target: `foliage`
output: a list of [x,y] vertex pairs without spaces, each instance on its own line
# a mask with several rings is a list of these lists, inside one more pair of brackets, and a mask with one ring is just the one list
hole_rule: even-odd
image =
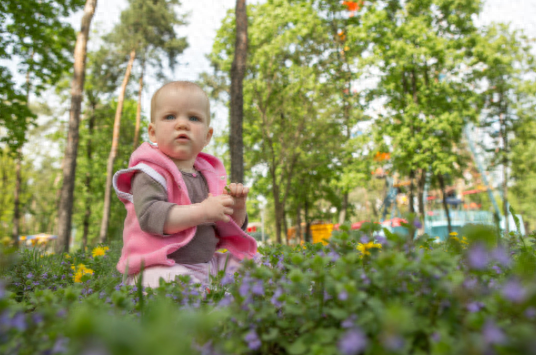
[[[74,354],[92,350],[113,354],[169,353],[270,354],[355,354],[397,353],[404,354],[495,353],[499,354],[528,353],[533,348],[536,313],[536,292],[532,270],[536,267],[535,236],[524,237],[512,233],[498,245],[494,230],[480,226],[467,227],[460,236],[455,233],[443,244],[425,236],[414,240],[384,231],[387,237],[382,236],[377,225],[368,223],[359,231],[349,231],[349,224],[334,233],[327,246],[307,244],[292,248],[280,245],[262,249],[262,264],[246,261],[238,273],[213,279],[209,285],[191,284],[186,276],[152,289],[124,285],[114,267],[120,253],[120,245],[60,255],[47,255],[37,249],[12,250],[4,245],[1,260],[11,260],[10,264],[1,266],[0,274],[4,280],[0,289],[0,348],[3,353],[33,354],[39,352]],[[81,265],[94,271],[76,282],[72,268]]]
[[[0,2],[0,59],[11,59],[15,57],[19,57],[18,69],[24,73],[30,73],[30,84],[34,92],[39,93],[48,85],[56,83],[64,72],[72,67],[71,57],[74,48],[75,34],[74,29],[63,19],[73,12],[81,8],[85,1],[81,0],[49,0],[45,1],[31,0],[25,1],[8,0]],[[22,145],[25,141],[25,132],[36,116],[27,108],[26,98],[27,88],[22,92],[15,83],[13,75],[7,67],[0,65],[0,126],[5,129],[0,138],[0,142],[6,143],[14,150]]]

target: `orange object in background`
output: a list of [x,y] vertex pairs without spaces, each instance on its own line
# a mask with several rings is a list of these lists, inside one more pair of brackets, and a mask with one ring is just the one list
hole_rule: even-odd
[[364,4],[364,1],[362,0],[360,1],[343,1],[342,4],[347,7],[348,11],[353,12],[359,11]]
[[374,160],[379,162],[382,161],[389,160],[390,158],[390,153],[381,152],[377,152],[374,157]]

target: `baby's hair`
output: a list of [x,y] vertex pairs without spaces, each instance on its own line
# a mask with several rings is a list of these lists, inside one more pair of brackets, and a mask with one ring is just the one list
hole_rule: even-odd
[[171,87],[177,89],[181,88],[182,89],[196,89],[201,91],[204,95],[206,99],[207,105],[207,114],[208,124],[210,124],[211,117],[210,116],[210,101],[207,94],[204,91],[199,85],[193,82],[187,81],[174,81],[167,83],[160,87],[153,95],[151,101],[151,110],[150,114],[151,122],[154,123],[154,114],[156,107],[156,99],[159,93],[165,88]]

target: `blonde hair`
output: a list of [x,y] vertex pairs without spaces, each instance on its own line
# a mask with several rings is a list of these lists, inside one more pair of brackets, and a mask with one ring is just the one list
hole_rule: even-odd
[[211,118],[210,113],[210,102],[208,96],[201,87],[197,84],[193,82],[187,81],[174,81],[167,83],[160,87],[153,95],[151,101],[151,109],[150,114],[151,122],[154,123],[154,114],[156,107],[156,99],[159,93],[164,89],[170,87],[177,89],[192,89],[201,91],[204,95],[206,99],[207,105],[207,115],[208,125],[210,125]]

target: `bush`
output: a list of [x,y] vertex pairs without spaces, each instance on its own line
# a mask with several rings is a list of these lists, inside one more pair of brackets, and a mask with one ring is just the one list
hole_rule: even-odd
[[190,353],[207,354],[490,354],[536,353],[536,305],[534,236],[523,237],[513,234],[500,240],[494,230],[476,226],[470,227],[440,243],[426,235],[416,240],[386,232],[387,237],[380,236],[377,225],[370,224],[357,231],[350,231],[347,224],[333,234],[328,245],[310,244],[294,247],[278,245],[262,249],[262,265],[257,266],[251,261],[245,261],[241,270],[233,276],[218,275],[207,287],[191,283],[186,276],[154,289],[123,285],[115,268],[121,245],[110,245],[109,250],[79,251],[70,255],[45,255],[37,250],[3,251],[3,261],[10,255],[9,265],[4,265],[0,275],[4,280],[0,288],[0,354],[145,354],[149,353],[164,354]]

